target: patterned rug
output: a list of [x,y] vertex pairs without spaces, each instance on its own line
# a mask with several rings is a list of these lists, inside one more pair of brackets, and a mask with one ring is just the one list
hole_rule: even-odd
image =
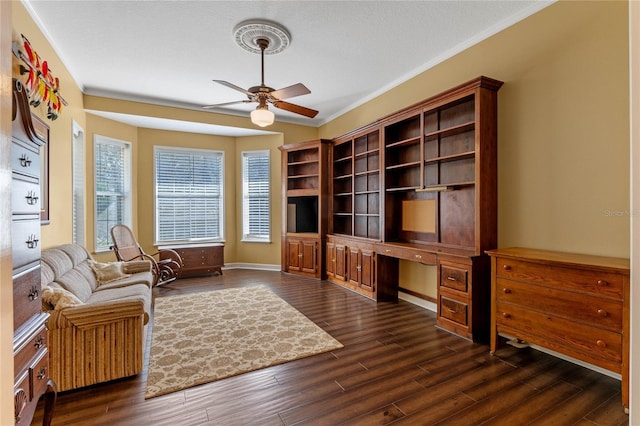
[[290,305],[263,286],[254,286],[185,295],[157,298],[155,302],[153,330],[146,393],[146,399],[266,367],[341,348],[342,344],[329,335]]

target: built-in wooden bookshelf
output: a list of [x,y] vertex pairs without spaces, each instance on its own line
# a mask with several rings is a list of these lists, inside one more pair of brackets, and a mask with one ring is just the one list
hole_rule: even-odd
[[[335,139],[332,151],[331,223],[327,246],[327,274],[330,280],[373,298],[393,296],[394,292],[389,290],[389,281],[398,283],[398,260],[402,259],[438,266],[438,326],[472,339],[486,340],[488,336],[489,268],[484,250],[495,248],[497,242],[497,92],[503,83],[484,77],[480,77]],[[376,288],[382,282],[380,277],[384,277],[385,289]]]
[[380,148],[380,136],[378,128],[363,131],[336,141],[332,151],[332,204],[331,208],[332,220],[330,226],[330,233],[376,240],[380,239],[381,208],[380,199],[380,163],[381,159]]
[[327,139],[281,146],[282,155],[283,199],[285,204],[283,210],[282,254],[282,271],[296,273],[320,278],[324,276],[324,252],[323,247],[328,225],[328,169],[329,147],[332,142]]

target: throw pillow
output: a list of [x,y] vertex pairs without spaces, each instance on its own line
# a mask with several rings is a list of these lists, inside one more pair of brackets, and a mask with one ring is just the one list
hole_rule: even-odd
[[89,259],[88,262],[93,271],[95,275],[99,285],[100,285],[119,279],[132,275],[123,272],[122,267],[123,262],[119,262],[103,263],[99,262]]
[[45,286],[42,290],[42,300],[52,306],[57,310],[72,306],[82,305],[84,303],[79,299],[72,293],[62,288],[53,287],[49,286]]

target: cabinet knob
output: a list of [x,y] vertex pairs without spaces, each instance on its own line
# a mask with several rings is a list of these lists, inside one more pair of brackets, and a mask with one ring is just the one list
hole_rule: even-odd
[[507,288],[503,288],[503,292],[506,294],[510,294],[511,293],[511,289]]
[[601,286],[605,287],[609,285],[608,281],[604,280],[598,280],[597,283],[600,287]]
[[301,253],[297,255],[299,256],[297,257],[302,258],[303,256],[303,254]]
[[505,265],[504,263],[503,268],[506,271],[510,271],[512,269],[510,265],[506,264]]
[[362,269],[361,265],[357,265],[356,270],[357,268],[357,270],[359,273]]
[[336,262],[336,258],[333,258],[332,261],[334,264]]
[[503,318],[507,319],[511,317],[511,314],[507,313],[508,312],[503,312],[502,315]]
[[420,259],[423,257],[421,255],[417,254],[415,256],[416,259]]
[[608,312],[606,310],[602,309],[597,309],[597,314],[602,317],[606,317],[608,316]]
[[597,346],[601,348],[606,348],[607,346],[606,342],[602,340],[600,340],[600,339],[596,341]]

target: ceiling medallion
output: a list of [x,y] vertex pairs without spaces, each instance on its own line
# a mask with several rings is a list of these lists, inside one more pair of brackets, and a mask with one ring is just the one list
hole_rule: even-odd
[[264,51],[264,54],[276,54],[281,52],[289,46],[291,39],[289,32],[283,27],[276,23],[263,20],[248,20],[237,25],[234,29],[234,38],[236,43],[244,49],[252,53],[258,54],[262,53],[261,46],[256,42],[260,39],[265,39],[269,41],[268,46]]

